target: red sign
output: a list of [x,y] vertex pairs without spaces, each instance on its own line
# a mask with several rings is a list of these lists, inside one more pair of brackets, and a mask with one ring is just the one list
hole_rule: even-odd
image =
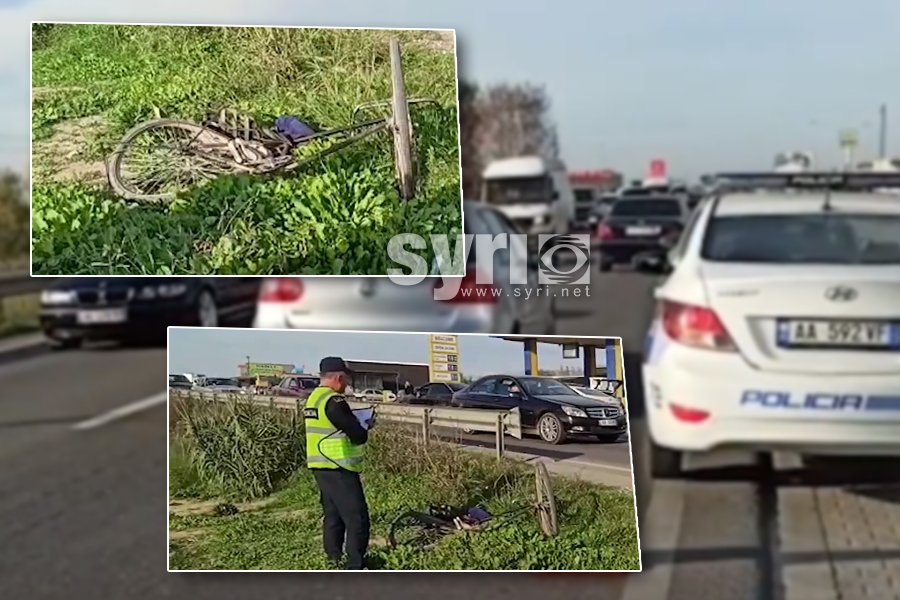
[[651,161],[650,165],[649,174],[649,178],[654,179],[666,179],[666,162],[661,159],[656,159]]

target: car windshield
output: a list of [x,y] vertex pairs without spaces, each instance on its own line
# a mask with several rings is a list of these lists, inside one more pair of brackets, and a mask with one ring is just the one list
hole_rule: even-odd
[[553,379],[545,378],[521,378],[520,381],[527,392],[531,395],[579,395],[567,385]]
[[169,375],[169,383],[190,383],[190,380],[186,376],[180,375]]
[[447,383],[451,390],[455,392],[464,389],[466,386],[466,384],[460,383]]
[[707,228],[701,255],[706,261],[731,262],[840,265],[845,264],[900,265],[900,214],[848,214],[822,213],[809,214],[754,215],[719,217],[713,219]]
[[680,216],[680,210],[679,201],[672,199],[634,199],[616,202],[611,209],[611,215],[619,217],[664,216]]
[[486,181],[486,201],[490,204],[545,203],[550,199],[552,192],[552,187],[550,178],[546,176],[518,178],[505,178]]

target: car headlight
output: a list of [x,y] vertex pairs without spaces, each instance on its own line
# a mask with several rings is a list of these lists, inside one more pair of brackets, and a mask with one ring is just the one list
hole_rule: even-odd
[[579,408],[574,407],[570,406],[562,406],[562,411],[569,416],[576,417],[587,418],[587,415],[585,411]]
[[151,300],[156,298],[156,290],[155,286],[145,286],[140,289],[136,297],[140,300]]
[[168,284],[158,286],[157,290],[159,295],[162,297],[169,298],[179,296],[185,294],[187,291],[187,284]]
[[76,299],[76,292],[69,290],[46,290],[42,291],[40,300],[42,304],[55,305],[75,303]]
[[546,219],[546,215],[542,214],[540,214],[534,217],[534,224],[537,225],[542,225],[545,223]]
[[170,298],[179,296],[185,294],[188,287],[184,284],[164,284],[156,286],[144,286],[138,293],[137,298],[143,300],[151,300],[158,297],[165,298]]

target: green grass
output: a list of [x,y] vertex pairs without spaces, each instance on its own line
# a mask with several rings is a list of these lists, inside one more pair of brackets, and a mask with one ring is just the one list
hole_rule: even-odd
[[[553,478],[559,510],[560,534],[553,538],[544,537],[530,512],[518,513],[484,531],[453,533],[427,549],[405,547],[390,549],[385,543],[392,520],[404,510],[425,508],[430,501],[466,506],[479,502],[496,515],[529,501],[534,492],[533,469],[512,461],[500,461],[433,440],[426,446],[413,440],[405,430],[394,424],[381,423],[369,441],[364,482],[372,524],[371,562],[374,568],[405,570],[547,570],[638,569],[639,556],[633,496],[630,492],[575,480]],[[244,470],[246,480],[259,480],[261,473],[278,472],[273,466],[295,457],[290,444],[282,442],[278,451],[249,431],[269,431],[273,419],[280,419],[285,431],[294,431],[290,416],[254,413],[267,426],[245,424],[241,429],[246,459],[240,468],[234,465],[232,444],[211,438],[235,440],[236,422],[255,410],[236,406],[211,408],[191,407],[185,420],[174,419],[170,441],[170,563],[172,569],[328,569],[321,545],[321,512],[317,489],[310,473],[300,465],[290,477],[282,479],[264,494],[254,493],[237,478],[216,476],[213,465],[222,464],[222,472],[234,474]],[[239,513],[229,516],[215,516],[215,502],[238,502]],[[207,510],[183,511],[174,506],[189,507],[209,498]],[[187,423],[189,419],[201,424],[201,436]]]
[[[391,263],[385,252],[389,238],[398,233],[459,235],[461,219],[454,49],[435,40],[432,32],[87,25],[33,25],[33,137],[34,141],[33,248],[35,274],[385,274]],[[184,193],[168,206],[131,205],[111,195],[104,182],[80,174],[103,169],[102,161],[129,127],[158,115],[199,121],[212,108],[228,105],[253,115],[261,125],[271,126],[276,115],[291,114],[322,128],[346,125],[356,104],[390,98],[389,36],[400,36],[408,95],[435,97],[439,105],[412,109],[420,171],[420,187],[416,200],[403,205],[396,189],[390,136],[381,135],[305,167],[295,175],[273,178],[225,176]],[[85,118],[95,118],[90,127],[77,127]]]

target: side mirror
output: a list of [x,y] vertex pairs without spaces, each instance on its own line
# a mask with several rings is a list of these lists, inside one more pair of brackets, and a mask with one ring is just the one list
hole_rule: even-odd
[[560,196],[560,195],[559,191],[554,189],[551,195],[551,201],[555,201],[559,200]]

